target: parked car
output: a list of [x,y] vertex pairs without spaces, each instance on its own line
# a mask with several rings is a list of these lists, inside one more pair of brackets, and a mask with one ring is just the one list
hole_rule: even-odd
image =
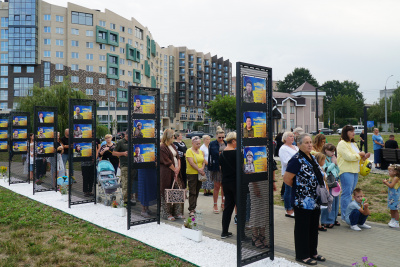
[[190,133],[188,133],[186,134],[186,138],[193,138],[191,137],[197,136],[201,138],[204,136],[202,135],[209,135],[212,139],[213,135],[212,134],[201,132],[203,131],[194,131]]
[[[321,132],[325,135],[331,135],[335,132],[333,130],[326,128],[321,128],[320,131]],[[311,134],[316,135],[317,133],[316,131],[312,131]]]
[[338,128],[340,129],[337,129],[337,133],[340,134],[341,134],[342,130],[342,128]]

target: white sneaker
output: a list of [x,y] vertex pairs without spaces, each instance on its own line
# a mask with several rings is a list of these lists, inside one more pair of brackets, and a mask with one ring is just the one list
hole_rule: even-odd
[[388,223],[388,224],[389,227],[393,227],[394,222],[393,219]]
[[356,225],[351,225],[350,228],[351,229],[355,231],[361,231],[361,229]]
[[364,223],[365,224],[359,225],[358,224],[359,228],[367,229],[371,229],[372,227]]
[[389,222],[389,226],[393,228],[399,228],[399,222],[397,221],[393,221],[392,223],[391,221],[391,225]]

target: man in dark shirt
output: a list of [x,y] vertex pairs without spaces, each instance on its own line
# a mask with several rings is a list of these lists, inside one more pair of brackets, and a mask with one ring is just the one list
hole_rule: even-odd
[[399,148],[398,145],[397,141],[393,140],[395,139],[395,136],[394,135],[390,135],[389,138],[390,139],[385,142],[385,148],[397,149]]
[[246,126],[243,131],[243,137],[248,138],[250,138],[254,137],[254,128],[252,126],[252,119],[249,117],[247,117],[246,120]]
[[360,134],[360,147],[359,147],[361,152],[362,150],[363,152],[364,141],[365,143],[364,137],[365,139],[364,135],[365,136],[364,134],[364,130],[362,130],[362,132]]

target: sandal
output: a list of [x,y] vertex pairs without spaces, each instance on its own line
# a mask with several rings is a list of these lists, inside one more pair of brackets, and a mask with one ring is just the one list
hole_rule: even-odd
[[259,239],[261,243],[262,241],[264,248],[269,248],[269,246],[265,238],[265,236],[259,235]]
[[214,203],[213,213],[215,214],[219,214],[219,212],[218,208],[217,203]]
[[317,256],[313,256],[312,259],[323,262],[326,261],[326,258],[322,257],[324,256],[318,255]]
[[307,260],[297,259],[296,257],[296,261],[303,263],[301,264],[312,265],[317,265],[317,261],[314,260],[310,258]]
[[340,226],[341,224],[337,221],[335,221],[334,225],[336,226]]
[[322,226],[320,227],[318,227],[319,232],[320,231],[323,231],[324,232],[328,230],[324,227]]
[[175,216],[174,218],[171,214],[169,217],[168,215],[168,220],[171,221],[175,221]]
[[[257,248],[263,249],[265,248],[263,243],[260,241],[260,237],[258,236],[256,237],[253,233],[252,238],[252,245],[256,247]],[[258,240],[261,243],[257,243]]]
[[326,228],[333,228],[334,226],[334,224],[323,224],[322,226]]
[[178,215],[173,218],[178,219],[185,219],[185,217],[181,214]]
[[195,211],[190,211],[189,215],[190,217],[194,217],[195,213]]

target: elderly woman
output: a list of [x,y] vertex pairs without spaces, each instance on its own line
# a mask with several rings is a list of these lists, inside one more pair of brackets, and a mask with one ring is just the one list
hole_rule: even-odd
[[374,128],[372,137],[374,154],[374,158],[375,168],[380,169],[381,165],[381,149],[384,148],[384,142],[382,137],[379,133],[379,129],[378,128]]
[[[279,156],[281,161],[282,167],[281,172],[283,177],[285,173],[287,165],[289,161],[298,151],[298,147],[293,145],[294,139],[294,134],[291,132],[285,132],[282,137],[282,140],[284,144],[282,145],[279,151]],[[294,212],[293,208],[291,204],[292,189],[290,185],[284,184],[285,188],[284,195],[284,204],[286,212],[285,216],[293,218],[294,216]]]
[[163,134],[161,141],[160,150],[160,191],[162,202],[164,217],[171,221],[184,218],[182,214],[183,210],[183,204],[173,204],[165,202],[165,189],[171,189],[174,181],[175,181],[175,188],[182,187],[182,179],[180,173],[180,167],[181,167],[179,155],[177,150],[173,145],[174,135],[174,131],[170,129],[166,129]]
[[224,195],[222,185],[221,187],[222,176],[219,165],[219,157],[221,152],[225,149],[227,144],[224,140],[225,136],[224,132],[219,125],[216,132],[217,140],[210,142],[209,147],[208,165],[207,166],[210,173],[211,180],[214,182],[214,186],[213,195],[214,206],[213,210],[215,214],[219,214],[218,205],[218,199],[220,188],[221,190],[221,197],[222,201],[221,206],[221,212],[224,208]]
[[188,208],[190,217],[195,215],[195,209],[197,205],[197,200],[202,183],[198,178],[198,174],[205,175],[204,166],[205,168],[205,162],[204,153],[200,150],[201,142],[200,137],[196,136],[192,138],[192,147],[187,150],[186,157],[186,166],[187,164],[186,172],[188,181],[189,195],[189,208]]
[[181,165],[181,169],[180,171],[183,183],[183,187],[186,188],[187,184],[186,165],[186,153],[187,149],[186,145],[182,140],[183,138],[182,133],[176,132],[175,132],[174,136],[175,140],[173,143],[178,152],[180,159]]
[[283,179],[287,185],[292,186],[292,202],[295,212],[295,227],[294,231],[296,260],[303,264],[316,265],[318,261],[324,261],[327,259],[317,254],[318,236],[318,229],[320,213],[320,207],[317,201],[317,185],[324,185],[323,176],[323,172],[315,158],[311,155],[312,145],[312,140],[310,134],[300,134],[297,140],[299,150],[288,163]]
[[298,127],[293,130],[294,137],[294,141],[293,145],[297,145],[297,140],[296,142],[298,135],[299,137],[299,135],[304,133],[304,130],[300,127]]
[[[211,190],[214,186],[214,183],[211,181],[210,174],[207,167],[206,166],[204,170],[205,172],[207,177],[207,181],[203,182],[201,187],[204,191],[204,194],[205,196],[212,195]],[[200,149],[204,154],[205,161],[205,165],[208,165],[208,161],[207,163],[209,153],[209,149],[210,139],[211,139],[209,135],[203,135],[202,140],[203,140],[203,144],[200,148]]]
[[341,135],[342,140],[338,143],[337,150],[337,163],[340,171],[339,173],[341,184],[342,189],[341,200],[341,217],[344,222],[345,214],[347,207],[351,201],[353,192],[356,186],[358,181],[359,163],[360,160],[364,160],[370,156],[370,153],[360,152],[354,140],[355,133],[354,130],[354,126],[348,125],[343,127]]
[[101,147],[98,154],[102,161],[103,160],[109,160],[110,162],[113,166],[115,170],[115,175],[117,172],[117,171],[119,163],[119,159],[118,157],[113,155],[112,153],[114,150],[116,145],[112,141],[112,136],[111,134],[107,134],[106,136],[105,134],[105,139],[106,143],[103,145]]

